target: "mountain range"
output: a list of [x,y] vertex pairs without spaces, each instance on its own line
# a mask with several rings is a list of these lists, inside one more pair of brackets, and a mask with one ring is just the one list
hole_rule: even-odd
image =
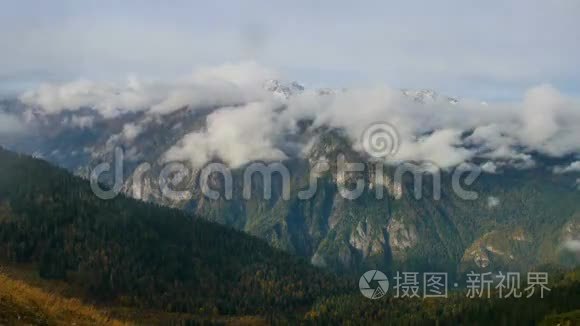
[[[0,322],[8,324],[84,325],[181,324],[335,324],[339,323],[356,324],[435,325],[517,323],[551,325],[576,323],[579,317],[580,271],[549,265],[540,266],[539,270],[549,273],[549,290],[543,297],[515,298],[475,298],[467,301],[463,290],[452,291],[447,299],[399,298],[390,291],[382,299],[370,300],[360,296],[355,278],[341,278],[311,265],[302,259],[272,248],[263,241],[227,227],[200,219],[183,211],[146,203],[123,196],[108,200],[97,199],[88,182],[44,161],[0,149],[0,292]],[[510,240],[525,241],[523,234],[515,232]],[[486,241],[506,233],[483,237]]]
[[[187,143],[188,135],[206,133],[212,127],[218,129],[214,115],[224,109],[222,105],[184,105],[160,117],[141,111],[128,111],[110,118],[89,107],[81,107],[45,115],[22,99],[4,100],[0,108],[6,114],[14,114],[34,127],[26,133],[4,138],[2,146],[43,158],[88,179],[93,168],[104,162],[114,163],[116,147],[124,150],[124,177],[122,189],[124,194],[144,201],[179,209],[207,220],[225,225],[265,240],[274,247],[309,260],[312,264],[342,273],[353,273],[376,267],[387,271],[406,270],[444,270],[454,274],[469,269],[494,270],[508,269],[527,270],[547,262],[571,266],[578,264],[580,258],[577,246],[580,236],[579,173],[573,170],[568,173],[554,173],[554,167],[571,166],[577,159],[575,155],[550,156],[540,152],[530,151],[514,160],[495,161],[475,156],[471,162],[481,167],[482,173],[472,185],[466,187],[477,193],[477,200],[465,200],[458,197],[452,185],[453,169],[441,168],[441,199],[433,198],[433,180],[428,177],[421,187],[423,198],[415,199],[414,180],[408,173],[401,181],[393,178],[398,164],[387,164],[379,183],[372,158],[360,151],[347,130],[318,122],[316,117],[299,119],[291,131],[278,140],[280,151],[271,151],[257,161],[282,162],[290,171],[290,199],[283,198],[281,177],[274,176],[272,198],[262,198],[263,180],[252,180],[252,199],[241,198],[243,171],[251,163],[218,151],[208,151],[201,142]],[[200,175],[203,165],[189,165],[188,175],[172,185],[177,190],[191,190],[192,195],[181,199],[170,199],[161,192],[164,180],[159,178],[167,164],[167,154],[179,146],[186,147],[193,157],[208,157],[207,162],[220,162],[229,165],[234,176],[232,200],[224,199],[225,182],[216,175],[210,175],[209,184],[223,195],[217,200],[207,198],[201,192]],[[263,90],[274,95],[278,112],[285,112],[287,103],[307,91],[301,84],[269,80],[263,84]],[[461,104],[461,99],[444,96],[429,90],[402,90],[401,95],[419,108],[435,104],[452,108]],[[297,198],[297,193],[308,187],[313,167],[317,162],[330,159],[330,169],[317,175],[318,189],[314,196],[306,200]],[[341,179],[333,162],[341,153],[348,162],[364,162],[365,170]],[[340,192],[341,185],[354,186],[358,178],[364,181],[366,191],[356,200],[345,199]],[[346,90],[321,89],[313,92],[322,101]],[[379,200],[374,197],[376,187],[384,187],[385,197]],[[476,132],[472,129],[459,137],[466,140]],[[110,173],[102,182],[112,182]],[[230,104],[234,108],[248,103]],[[244,134],[234,136],[244,141]],[[436,132],[426,130],[427,137]],[[177,160],[189,164],[187,158]],[[234,146],[230,152],[239,150]],[[261,130],[267,126],[256,126]]]

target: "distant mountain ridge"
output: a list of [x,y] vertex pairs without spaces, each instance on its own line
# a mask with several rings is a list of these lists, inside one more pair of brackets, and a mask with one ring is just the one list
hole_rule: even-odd
[[[567,166],[577,159],[574,155],[556,158],[534,153],[521,156],[520,169],[517,164],[503,166],[491,164],[473,187],[480,193],[477,201],[463,201],[455,197],[445,170],[442,199],[437,201],[427,198],[414,200],[412,179],[399,184],[386,180],[386,199],[375,200],[370,190],[354,202],[340,197],[337,187],[340,182],[335,172],[329,171],[321,176],[317,195],[306,201],[296,200],[295,194],[307,184],[312,164],[324,158],[333,159],[341,152],[352,162],[366,162],[368,170],[360,175],[367,188],[377,187],[368,157],[355,150],[351,139],[340,129],[315,125],[315,118],[298,120],[296,132],[285,139],[284,153],[288,156],[283,162],[292,172],[293,200],[282,200],[276,189],[273,199],[231,200],[210,200],[202,195],[199,186],[199,168],[191,169],[192,174],[177,187],[193,190],[193,199],[183,201],[168,200],[161,195],[158,175],[164,166],[163,157],[171,147],[190,133],[206,130],[208,116],[221,107],[215,106],[194,109],[184,106],[160,119],[153,118],[142,112],[131,112],[112,119],[104,119],[88,109],[80,119],[78,112],[65,112],[44,117],[32,137],[19,139],[9,144],[9,148],[39,156],[87,178],[91,168],[102,162],[113,162],[114,147],[125,148],[125,193],[139,199],[182,209],[212,221],[227,225],[264,239],[276,247],[308,259],[314,264],[338,271],[351,272],[377,266],[391,270],[405,268],[459,270],[472,267],[494,269],[505,267],[527,269],[544,262],[555,262],[574,265],[578,263],[578,254],[563,244],[580,239],[577,229],[579,212],[577,183],[580,176],[577,172],[561,175],[551,173],[552,166]],[[428,90],[401,90],[402,94],[420,105],[440,102],[454,107],[462,101]],[[307,90],[301,84],[270,80],[262,86],[284,102]],[[132,181],[137,173],[136,168],[143,162],[151,164],[151,170],[142,176],[142,190],[135,194]],[[16,102],[4,102],[5,111],[17,112],[24,104]],[[318,90],[315,94],[323,98],[342,90]],[[212,179],[212,186],[223,190],[220,179]],[[244,165],[233,169],[234,174],[242,174]],[[302,152],[293,144],[308,144]],[[241,194],[241,185],[235,185],[235,194]],[[533,158],[535,166],[528,166],[528,156]],[[484,168],[486,161],[481,159],[475,162]],[[258,182],[254,193],[259,194],[262,190]],[[214,157],[213,162],[220,162],[220,157]],[[429,195],[427,183],[423,190]]]

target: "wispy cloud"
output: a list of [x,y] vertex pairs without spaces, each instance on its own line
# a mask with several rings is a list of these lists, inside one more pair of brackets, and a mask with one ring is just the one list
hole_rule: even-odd
[[580,252],[580,240],[568,240],[563,243],[563,247],[568,250],[575,252]]
[[[540,85],[525,91],[521,101],[491,101],[484,103],[478,100],[463,99],[451,102],[446,96],[427,96],[421,101],[398,89],[382,85],[321,92],[315,89],[306,90],[284,99],[265,90],[264,83],[268,79],[279,75],[271,69],[247,61],[246,63],[200,68],[190,75],[172,82],[129,80],[125,85],[87,81],[59,84],[48,84],[21,95],[21,101],[36,115],[53,115],[65,111],[77,112],[82,108],[92,110],[106,120],[128,113],[139,111],[146,116],[159,118],[185,107],[194,111],[202,108],[209,109],[205,131],[191,131],[165,154],[169,159],[187,159],[198,165],[217,157],[232,165],[240,165],[252,160],[282,159],[286,157],[284,140],[298,129],[297,124],[303,120],[312,120],[312,129],[322,126],[344,130],[352,142],[355,150],[361,150],[359,137],[370,124],[384,120],[395,126],[400,134],[401,148],[391,160],[432,161],[445,169],[478,158],[486,159],[484,166],[487,172],[496,173],[498,168],[507,165],[523,168],[534,167],[533,152],[556,157],[580,152],[580,100],[566,95],[549,85]],[[126,125],[117,139],[131,141],[145,130],[146,126],[136,121]],[[565,172],[577,167],[573,164],[566,168],[557,168],[555,172]]]
[[264,97],[264,90],[261,85],[265,79],[275,77],[275,73],[252,62],[234,65],[226,64],[220,66],[201,68],[190,75],[175,81],[168,82],[158,81],[143,81],[131,76],[126,83],[112,83],[83,80],[60,84],[46,83],[36,89],[26,92],[19,97],[21,101],[41,114],[54,114],[66,111],[75,111],[85,108],[93,109],[106,118],[111,118],[126,113],[140,111],[146,111],[152,114],[167,114],[185,106],[196,107],[205,107],[235,105],[259,99]]
[[554,167],[553,172],[557,174],[563,174],[573,172],[580,172],[580,161],[575,161],[566,166],[560,166]]
[[25,132],[25,127],[21,120],[17,117],[13,115],[9,114],[1,113],[0,111],[0,135],[20,134]]

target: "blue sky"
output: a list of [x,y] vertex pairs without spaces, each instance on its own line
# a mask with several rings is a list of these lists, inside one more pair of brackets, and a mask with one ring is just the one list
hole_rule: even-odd
[[471,2],[467,1],[282,1],[62,1],[0,1],[0,92],[16,92],[46,81],[66,81],[81,78],[102,80],[123,79],[130,75],[158,78],[170,78],[183,75],[200,66],[251,60],[280,71],[285,77],[315,87],[347,87],[383,83],[400,88],[432,88],[451,95],[489,99],[519,97],[524,90],[534,85],[549,83],[566,93],[580,94],[580,1],[572,0],[539,1],[529,0]]

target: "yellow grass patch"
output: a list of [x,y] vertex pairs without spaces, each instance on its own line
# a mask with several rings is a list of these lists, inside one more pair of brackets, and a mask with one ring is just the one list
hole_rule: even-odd
[[56,294],[48,293],[38,288],[31,286],[24,282],[19,280],[15,280],[3,274],[0,274],[0,324],[21,324],[44,325],[126,325],[126,323],[115,320],[109,317],[94,307],[83,304],[80,300],[64,298]]

